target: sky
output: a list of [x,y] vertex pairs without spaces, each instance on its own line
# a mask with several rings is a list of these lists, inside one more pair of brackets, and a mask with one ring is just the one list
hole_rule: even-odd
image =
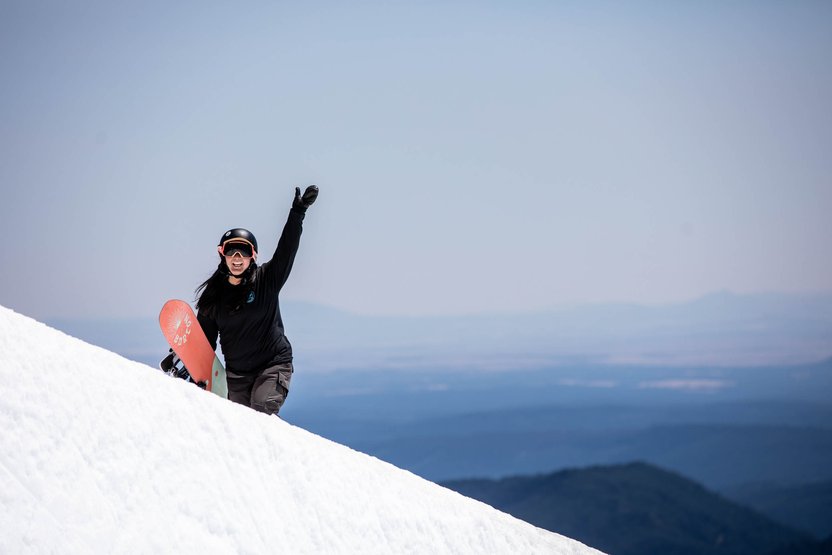
[[646,2],[119,2],[0,1],[0,228],[8,250],[0,266],[0,304],[40,319],[154,316],[167,298],[193,299],[195,287],[210,275],[218,262],[215,246],[226,228],[247,227],[259,238],[262,262],[271,257],[297,186],[318,184],[321,196],[307,214],[300,251],[281,298],[310,301],[363,314],[432,315],[541,310],[566,304],[617,301],[657,304],[687,300],[724,289],[738,293],[830,291],[832,280],[832,182],[832,4],[820,1]]

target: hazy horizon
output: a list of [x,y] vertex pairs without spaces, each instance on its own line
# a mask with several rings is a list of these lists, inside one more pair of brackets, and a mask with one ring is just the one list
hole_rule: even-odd
[[[432,316],[368,316],[306,301],[283,300],[281,304],[287,335],[294,346],[299,365],[308,370],[379,368],[421,370],[436,368],[459,371],[510,371],[547,367],[609,365],[679,368],[686,367],[759,367],[816,363],[832,358],[832,293],[819,295],[779,294],[736,295],[723,291],[685,303],[658,305],[623,303],[573,305],[547,310]],[[82,317],[44,320],[62,331],[155,367],[167,347],[158,326],[156,314],[139,317]]]
[[[690,298],[649,302],[621,300],[576,301],[559,303],[544,307],[520,308],[512,310],[484,309],[473,311],[453,313],[426,313],[422,314],[400,313],[369,313],[324,303],[313,300],[290,298],[281,301],[281,305],[306,306],[357,317],[375,318],[430,319],[436,318],[443,319],[512,316],[529,316],[574,310],[623,306],[650,309],[665,309],[685,306],[710,300],[729,299],[737,300],[764,299],[784,299],[827,300],[832,299],[832,289],[811,291],[790,292],[786,291],[763,291],[751,293],[739,293],[726,289],[712,291]],[[46,317],[42,321],[46,322],[98,320],[103,321],[112,320],[157,319],[160,307],[150,306],[147,313],[139,314],[107,316],[80,314],[69,316]],[[180,298],[193,306],[196,299],[192,296]],[[34,316],[21,312],[30,317]]]

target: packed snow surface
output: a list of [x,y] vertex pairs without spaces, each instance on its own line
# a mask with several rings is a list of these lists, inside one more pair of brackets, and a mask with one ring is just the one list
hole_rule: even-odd
[[575,541],[538,528],[388,464],[312,434],[290,424],[211,395],[190,384],[71,337],[0,306],[0,553],[432,553],[589,554],[598,552]]

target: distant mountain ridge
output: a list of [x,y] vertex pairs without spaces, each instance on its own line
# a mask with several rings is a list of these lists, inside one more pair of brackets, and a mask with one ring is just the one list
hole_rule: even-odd
[[832,481],[789,486],[763,483],[749,484],[742,487],[731,488],[723,493],[738,502],[754,509],[794,528],[812,533],[817,539],[828,538],[832,541]]
[[565,534],[617,555],[759,555],[810,540],[807,536],[726,499],[681,476],[644,463],[632,463],[618,466],[603,466],[574,470],[567,470],[545,475],[513,477],[499,480],[464,480],[447,482],[443,485],[543,528]]
[[643,460],[690,476],[716,490],[754,481],[781,481],[791,484],[799,484],[798,480],[816,481],[832,479],[832,430],[777,426],[695,425],[679,424],[633,430],[539,429],[496,430],[492,432],[443,432],[441,426],[425,427],[422,433],[404,432],[387,439],[349,442],[351,446],[430,479],[445,480],[474,475],[494,477],[595,464],[617,464],[630,460]]

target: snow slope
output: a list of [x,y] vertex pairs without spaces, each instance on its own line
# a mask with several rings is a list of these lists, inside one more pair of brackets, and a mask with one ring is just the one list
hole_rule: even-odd
[[542,553],[587,554],[598,552],[575,541],[535,527],[378,460],[319,437],[284,422],[221,399],[145,366],[68,336],[0,306],[0,553],[469,553]]

